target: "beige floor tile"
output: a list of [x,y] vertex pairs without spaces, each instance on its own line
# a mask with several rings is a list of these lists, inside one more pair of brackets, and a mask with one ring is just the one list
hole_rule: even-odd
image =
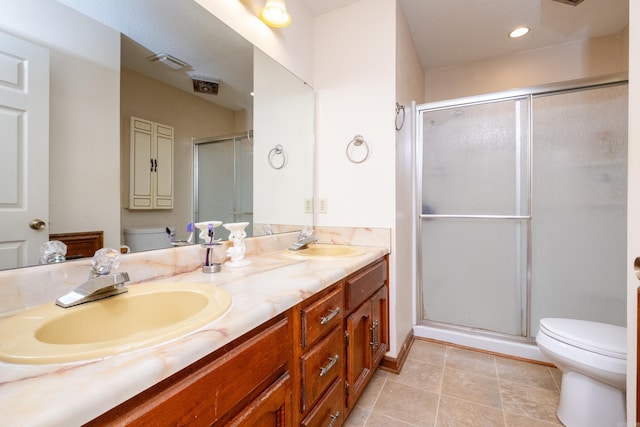
[[447,347],[445,345],[419,340],[415,340],[407,356],[407,360],[416,360],[425,363],[427,363],[438,366],[444,366],[445,356]]
[[406,423],[418,426],[433,426],[435,421],[436,412],[438,403],[438,394],[428,392],[418,388],[392,381],[387,381],[384,386],[380,394],[372,411],[372,413],[385,416],[402,421]]
[[363,393],[357,403],[357,405],[363,408],[370,409],[374,406],[376,400],[389,375],[394,375],[378,369],[365,389]]
[[356,405],[350,413],[348,417],[343,425],[345,427],[364,427],[367,420],[370,414],[370,410],[361,407]]
[[451,368],[445,368],[442,393],[444,395],[455,397],[468,401],[492,407],[501,410],[502,406],[498,379],[488,376],[475,374],[468,371],[464,371]]
[[500,381],[509,381],[514,382],[520,385],[532,386],[544,388],[552,390],[560,390],[554,379],[550,370],[547,366],[535,364],[517,360],[510,359],[502,357],[496,357],[497,370]]
[[447,396],[441,396],[437,414],[436,427],[487,427],[504,426],[504,417],[501,410]]
[[461,370],[468,371],[478,374],[496,377],[497,379],[497,373],[495,360],[495,356],[492,355],[454,347],[447,347],[445,366]]
[[382,414],[372,413],[371,414],[364,427],[412,427],[416,425],[407,423],[400,420],[389,417]]
[[550,422],[557,422],[556,414],[559,401],[559,391],[555,391],[537,387],[525,386],[510,382],[501,382],[500,385],[502,397],[503,409],[505,413],[509,413],[521,415],[538,420]]
[[506,427],[553,427],[562,426],[559,420],[553,422],[537,420],[525,417],[517,414],[505,413]]
[[396,375],[389,375],[388,380],[415,387],[429,392],[440,393],[443,375],[443,367],[417,361],[418,360],[406,360],[400,374]]

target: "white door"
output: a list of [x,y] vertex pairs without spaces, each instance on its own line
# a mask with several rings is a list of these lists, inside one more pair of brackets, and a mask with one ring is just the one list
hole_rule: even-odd
[[0,269],[38,264],[40,246],[48,239],[48,232],[49,116],[49,50],[5,33],[0,32]]

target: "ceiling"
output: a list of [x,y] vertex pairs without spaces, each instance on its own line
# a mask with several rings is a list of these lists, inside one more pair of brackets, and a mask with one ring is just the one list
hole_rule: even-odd
[[[424,69],[431,70],[563,43],[618,33],[628,25],[628,0],[585,0],[577,6],[567,5],[551,0],[399,0],[407,20]],[[122,65],[187,91],[192,91],[191,73],[220,79],[220,95],[196,95],[234,110],[242,110],[251,105],[252,73],[252,45],[191,0],[165,0],[159,3],[155,0],[57,0],[123,33],[122,54]],[[305,2],[315,17],[363,0],[287,0]],[[189,68],[177,73],[157,63],[148,62],[145,58],[158,53],[168,53],[189,64]],[[509,31],[520,24],[532,27],[531,33],[520,39],[513,40],[506,37]]]
[[[503,55],[586,39],[619,33],[628,23],[628,0],[585,0],[577,6],[569,5],[550,0],[399,0],[407,20],[424,69],[429,70],[447,67]],[[303,0],[316,16],[362,0]],[[507,34],[514,28],[522,25],[530,27],[533,31],[519,39],[508,39]]]

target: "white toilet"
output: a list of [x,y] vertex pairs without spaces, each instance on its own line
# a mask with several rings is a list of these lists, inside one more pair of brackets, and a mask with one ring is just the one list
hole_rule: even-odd
[[536,339],[538,347],[545,356],[558,367],[562,373],[561,395],[557,415],[561,422],[568,427],[619,427],[625,425],[626,415],[626,328],[602,323],[581,320],[554,318],[540,319],[540,326]]
[[[128,227],[124,229],[125,244],[130,248],[131,252],[137,252],[156,249],[168,248],[172,246],[170,239],[166,231],[166,227],[150,226],[139,226],[135,227]],[[170,226],[170,231],[173,232],[174,228]]]

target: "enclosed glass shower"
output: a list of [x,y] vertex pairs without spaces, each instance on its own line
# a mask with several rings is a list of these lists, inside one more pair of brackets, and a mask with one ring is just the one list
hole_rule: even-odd
[[418,106],[418,179],[420,210],[418,248],[418,324],[469,331],[527,341],[536,335],[539,318],[566,317],[626,325],[625,297],[627,142],[627,84],[619,83],[509,96],[477,98],[463,102],[441,102]]
[[[194,204],[195,222],[213,220],[218,220],[224,223],[243,222],[253,223],[253,146],[250,133],[214,138],[202,138],[194,140]],[[252,237],[252,225],[246,228],[247,236]]]

